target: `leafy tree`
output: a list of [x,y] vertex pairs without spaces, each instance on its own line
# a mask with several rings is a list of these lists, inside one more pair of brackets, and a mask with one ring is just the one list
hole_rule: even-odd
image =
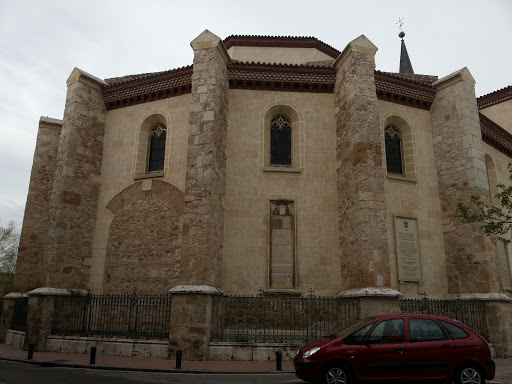
[[[505,235],[508,233],[512,234],[510,230],[512,227],[512,186],[506,186],[503,184],[498,184],[498,192],[495,197],[500,203],[501,207],[495,207],[483,201],[480,196],[472,196],[468,203],[458,203],[456,210],[456,215],[463,223],[480,223],[484,232],[487,236],[494,235]],[[508,179],[512,181],[512,163],[508,165],[510,175]]]
[[14,221],[10,221],[7,227],[0,227],[0,272],[14,274],[16,265],[17,254],[18,250],[19,239],[19,235]]

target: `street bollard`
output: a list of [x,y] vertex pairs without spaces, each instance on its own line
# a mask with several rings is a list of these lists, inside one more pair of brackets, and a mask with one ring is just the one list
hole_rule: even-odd
[[181,369],[182,353],[182,352],[183,351],[179,350],[177,351],[176,352],[176,369]]
[[29,344],[28,354],[27,359],[30,360],[33,358],[34,349],[35,345],[33,344]]
[[95,347],[91,347],[90,354],[90,363],[91,365],[95,364],[96,356],[96,352],[97,348]]
[[276,370],[278,371],[282,371],[282,353],[281,351],[277,351],[276,354]]

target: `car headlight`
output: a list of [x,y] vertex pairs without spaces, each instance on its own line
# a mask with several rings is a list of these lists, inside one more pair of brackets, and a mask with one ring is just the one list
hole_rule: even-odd
[[314,354],[315,353],[319,350],[320,350],[320,347],[316,347],[314,348],[313,348],[307,351],[303,354],[303,358],[307,358]]

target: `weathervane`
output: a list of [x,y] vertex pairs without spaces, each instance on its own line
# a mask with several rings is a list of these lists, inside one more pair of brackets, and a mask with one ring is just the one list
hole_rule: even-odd
[[402,41],[405,34],[402,29],[403,23],[404,18],[400,18],[399,16],[399,19],[397,23],[395,24],[399,24],[400,34],[399,32],[399,37],[402,38]]

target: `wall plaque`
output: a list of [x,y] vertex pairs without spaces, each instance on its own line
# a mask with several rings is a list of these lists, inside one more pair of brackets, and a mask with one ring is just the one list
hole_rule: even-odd
[[418,236],[417,218],[395,217],[395,234],[398,268],[398,277],[399,281],[410,282],[423,282],[422,274],[420,250]]
[[295,287],[295,218],[294,203],[291,201],[277,200],[279,201],[271,201],[270,221],[269,258],[269,287],[275,289],[291,289]]

